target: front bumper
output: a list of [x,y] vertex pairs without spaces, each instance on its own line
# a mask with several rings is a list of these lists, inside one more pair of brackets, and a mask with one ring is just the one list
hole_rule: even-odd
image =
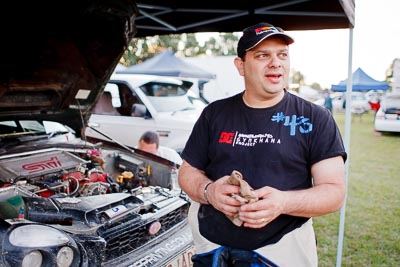
[[191,231],[187,221],[185,220],[174,227],[174,228],[155,239],[151,242],[137,250],[135,250],[128,254],[124,254],[123,256],[104,263],[104,266],[117,267],[157,267],[166,266],[175,258],[183,253],[193,245]]

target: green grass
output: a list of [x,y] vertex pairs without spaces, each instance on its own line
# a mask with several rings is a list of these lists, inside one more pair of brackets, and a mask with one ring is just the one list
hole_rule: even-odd
[[[361,116],[353,116],[351,126],[350,150],[349,157],[348,186],[344,230],[344,234],[341,266],[400,266],[400,134],[385,134],[379,135],[373,132],[373,112]],[[340,211],[336,213],[314,218],[314,224],[318,242],[319,266],[324,267],[336,266]],[[335,113],[334,116],[344,137],[345,113]]]

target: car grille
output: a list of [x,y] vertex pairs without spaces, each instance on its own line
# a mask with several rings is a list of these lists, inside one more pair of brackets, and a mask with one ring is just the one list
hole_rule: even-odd
[[[160,235],[166,232],[187,218],[188,205],[186,205],[174,210],[159,218],[153,218],[146,221],[141,220],[137,216],[133,216],[106,229],[101,235],[106,240],[105,259],[107,261],[119,257],[136,249],[155,239]],[[148,230],[150,225],[157,221],[161,223],[161,229],[157,234],[151,235]]]

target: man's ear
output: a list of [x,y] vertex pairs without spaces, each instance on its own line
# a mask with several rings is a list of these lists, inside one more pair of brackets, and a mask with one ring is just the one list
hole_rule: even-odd
[[243,66],[244,62],[240,57],[236,57],[234,60],[234,63],[238,71],[241,76],[244,76],[244,70]]

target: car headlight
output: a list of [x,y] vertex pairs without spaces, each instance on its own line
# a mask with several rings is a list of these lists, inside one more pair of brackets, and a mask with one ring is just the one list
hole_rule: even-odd
[[66,244],[69,242],[69,238],[65,234],[60,231],[56,229],[41,225],[32,224],[21,226],[15,229],[10,233],[9,240],[12,245],[22,247],[39,247],[58,246]]
[[[74,253],[73,249],[67,246],[65,246],[60,249],[57,254],[56,259],[56,263],[57,267],[69,267],[72,265],[74,258]],[[34,250],[25,255],[22,261],[22,263],[21,267],[41,267],[43,262],[43,256],[41,252],[37,250]]]
[[57,258],[56,256],[57,262],[57,266],[60,267],[67,267],[71,266],[72,262],[74,258],[74,254],[73,250],[69,247],[66,246],[66,247],[61,248],[57,254]]
[[36,251],[31,251],[31,252],[24,256],[22,263],[22,267],[40,267],[42,266],[43,258],[42,254],[38,251],[34,250]]
[[32,224],[19,224],[11,228],[8,233],[8,237],[5,238],[2,245],[4,260],[8,266],[33,267],[51,266],[68,267],[87,266],[87,257],[84,251],[81,251],[80,245],[73,237],[61,230],[46,225]]

